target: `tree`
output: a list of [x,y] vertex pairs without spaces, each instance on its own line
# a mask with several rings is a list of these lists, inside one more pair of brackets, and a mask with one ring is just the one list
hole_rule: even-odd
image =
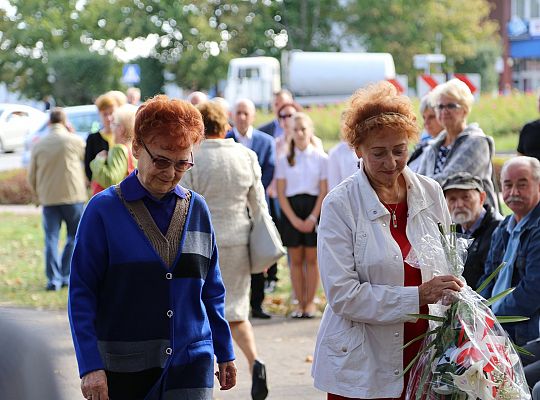
[[502,49],[501,48],[496,41],[486,41],[478,44],[476,51],[476,55],[473,57],[465,59],[462,63],[457,63],[455,67],[456,72],[469,73],[480,73],[482,77],[481,87],[482,91],[489,92],[497,89],[499,77],[495,67],[497,58],[500,57]]
[[446,55],[448,61],[444,66],[446,72],[453,72],[454,66],[477,56],[480,43],[492,42],[497,36],[495,22],[488,20],[490,8],[488,0],[354,0],[348,2],[346,24],[349,35],[359,37],[362,44],[370,51],[391,53],[394,58],[397,71],[403,73],[409,73],[410,77],[414,77],[413,58],[415,54],[440,52]]
[[52,84],[52,93],[59,105],[70,105],[89,104],[93,103],[96,97],[110,89],[118,86],[120,75],[120,69],[114,59],[109,55],[99,55],[90,53],[87,49],[71,49],[57,51],[50,54],[50,67],[51,74],[49,77]]
[[[76,73],[76,69],[87,70],[86,64],[78,64],[83,58],[99,69],[99,81],[110,83],[107,78],[115,75],[114,68],[119,69],[111,60],[101,63],[97,62],[98,54],[95,55],[97,64],[84,57],[75,56],[75,53],[61,53],[73,49],[88,53],[88,46],[80,42],[85,30],[80,18],[82,10],[74,0],[47,0],[38,9],[33,1],[11,0],[15,12],[9,14],[4,10],[0,10],[0,66],[0,80],[6,83],[9,89],[17,91],[30,98],[40,99],[44,96],[58,91],[64,102],[72,104],[77,100],[89,99],[96,94],[91,91],[99,82],[91,83],[86,77]],[[80,93],[70,90],[70,86],[76,87],[83,81],[91,86],[83,87]],[[55,58],[56,63],[52,66],[50,58]],[[72,66],[65,65],[66,62],[75,62]],[[112,70],[104,70],[103,66],[108,66]],[[70,60],[61,61],[65,55]],[[66,81],[72,77],[75,81]]]
[[142,58],[132,61],[140,65],[141,73],[141,81],[139,86],[141,91],[141,98],[144,99],[148,98],[163,92],[164,80],[164,65],[155,58]]

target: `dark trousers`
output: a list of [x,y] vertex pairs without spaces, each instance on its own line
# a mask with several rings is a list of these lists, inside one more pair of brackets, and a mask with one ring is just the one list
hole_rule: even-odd
[[106,371],[108,387],[108,391],[110,400],[144,400],[161,376],[163,370],[160,368],[151,368],[153,369],[145,370],[140,372],[122,373]]
[[540,382],[540,340],[531,342],[524,346],[524,348],[534,355],[533,357],[525,355],[520,355],[522,360],[525,376],[529,387],[533,388],[537,382]]
[[250,304],[252,309],[257,310],[262,310],[262,305],[265,296],[264,289],[265,278],[264,273],[260,273],[256,274],[251,274],[251,291]]

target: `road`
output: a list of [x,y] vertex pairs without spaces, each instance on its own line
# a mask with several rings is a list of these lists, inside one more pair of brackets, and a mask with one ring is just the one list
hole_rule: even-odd
[[[267,399],[294,400],[322,400],[326,398],[325,394],[315,389],[310,375],[311,363],[319,319],[293,320],[278,315],[270,320],[253,320],[259,356],[266,363],[270,392]],[[0,307],[0,320],[14,319],[22,326],[42,338],[46,339],[54,367],[54,375],[61,390],[62,400],[72,400],[83,399],[79,388],[80,382],[77,371],[77,366],[66,311],[44,311],[16,308]],[[214,400],[250,400],[251,380],[246,361],[236,345],[235,350],[237,357],[238,385],[230,391],[214,390]],[[3,354],[10,349],[0,349]]]
[[15,169],[22,168],[22,160],[23,150],[21,149],[13,153],[0,153],[0,171],[10,170]]

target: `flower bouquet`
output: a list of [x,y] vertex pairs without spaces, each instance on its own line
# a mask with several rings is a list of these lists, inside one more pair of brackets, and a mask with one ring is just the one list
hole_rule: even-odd
[[[405,345],[405,347],[419,340],[425,340],[419,353],[404,370],[404,374],[411,370],[405,399],[424,400],[440,399],[457,400],[497,400],[508,399],[523,400],[531,398],[517,351],[527,352],[513,344],[500,324],[504,323],[524,321],[528,318],[507,316],[496,318],[488,306],[510,293],[514,289],[509,289],[488,300],[478,294],[497,274],[504,265],[500,265],[475,292],[467,286],[438,305],[438,315],[414,314],[415,317],[430,320],[431,327],[429,331]],[[466,256],[467,240],[457,237],[455,225],[451,226],[450,232],[446,233],[439,223],[440,234],[438,238],[424,237],[420,248],[407,259],[409,263],[420,268],[435,267],[436,274],[451,274],[461,277]]]

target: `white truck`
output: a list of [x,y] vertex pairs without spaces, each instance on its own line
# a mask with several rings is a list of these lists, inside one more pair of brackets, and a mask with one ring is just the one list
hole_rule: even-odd
[[395,66],[392,56],[388,53],[330,52],[314,52],[292,51],[283,54],[281,68],[278,60],[271,57],[249,57],[232,59],[229,64],[228,75],[224,94],[227,101],[232,105],[240,98],[249,98],[259,107],[268,109],[272,102],[273,93],[282,88],[281,83],[283,79],[283,87],[291,91],[297,102],[303,105],[318,104],[329,104],[343,101],[359,88],[381,80],[396,79]]

